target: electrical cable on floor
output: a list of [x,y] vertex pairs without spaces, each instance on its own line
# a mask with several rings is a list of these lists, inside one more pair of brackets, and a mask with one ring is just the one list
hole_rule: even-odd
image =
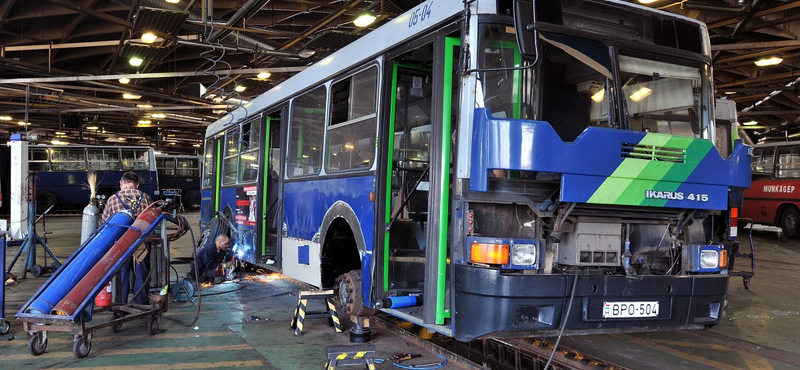
[[[436,363],[427,364],[409,365],[402,365],[395,362],[391,362],[393,366],[403,369],[424,370],[429,370],[441,368],[447,364],[447,359],[440,354],[436,354],[442,359],[442,362]],[[385,361],[381,359],[376,359],[375,362],[378,363],[382,363]]]
[[574,298],[577,284],[578,276],[578,271],[576,270],[571,292],[570,298],[566,312],[562,319],[560,331],[554,347],[544,368],[544,370],[548,369],[556,352],[563,335],[564,330],[566,325]]
[[[202,294],[200,293],[200,289],[199,285],[196,293],[197,301],[196,312],[194,318],[192,322],[188,324],[179,319],[168,316],[163,317],[167,319],[186,327],[190,327],[194,326],[197,322],[199,318],[202,299]],[[195,266],[195,281],[199,281],[199,277],[197,271],[196,264],[197,266],[196,245],[195,237],[192,229],[187,222],[187,228],[189,232],[192,239],[192,247],[193,252],[192,254],[193,262]]]

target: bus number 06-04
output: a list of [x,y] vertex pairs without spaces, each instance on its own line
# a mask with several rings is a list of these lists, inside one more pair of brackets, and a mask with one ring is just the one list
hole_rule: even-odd
[[415,26],[418,22],[422,22],[431,16],[431,10],[433,3],[432,1],[421,8],[417,8],[410,16],[408,26],[409,28]]

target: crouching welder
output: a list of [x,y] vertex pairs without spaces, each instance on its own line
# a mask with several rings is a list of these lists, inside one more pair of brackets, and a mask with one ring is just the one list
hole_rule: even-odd
[[[209,282],[217,284],[223,282],[225,276],[224,269],[222,265],[230,257],[228,253],[228,247],[230,244],[230,238],[224,234],[220,234],[215,238],[215,242],[202,247],[197,254],[197,277],[200,283]],[[191,271],[188,276],[191,280],[195,278],[195,266],[193,265]]]

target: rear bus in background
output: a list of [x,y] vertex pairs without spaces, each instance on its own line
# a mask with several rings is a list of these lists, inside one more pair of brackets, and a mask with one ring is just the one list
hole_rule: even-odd
[[86,206],[90,200],[90,191],[88,176],[90,171],[96,172],[97,176],[96,192],[101,206],[105,200],[119,190],[119,181],[123,173],[131,171],[137,174],[140,180],[139,189],[155,198],[158,190],[158,177],[156,172],[153,149],[148,147],[131,146],[43,145],[30,145],[28,151],[28,169],[36,172],[36,192],[37,212],[42,212],[51,207],[64,209]]
[[156,154],[156,165],[160,189],[177,189],[181,190],[181,196],[182,204],[185,209],[200,209],[200,170],[202,162],[202,156],[196,155],[178,155]]
[[744,191],[744,205],[741,212],[740,217],[753,219],[753,223],[780,227],[786,236],[792,238],[800,238],[800,142],[782,142],[780,143],[767,143],[755,145],[753,149],[752,168],[752,186]]

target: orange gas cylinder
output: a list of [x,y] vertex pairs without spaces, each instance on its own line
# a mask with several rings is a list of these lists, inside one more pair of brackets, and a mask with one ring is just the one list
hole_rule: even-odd
[[111,298],[112,297],[111,292],[112,292],[111,283],[108,283],[97,295],[95,299],[95,307],[109,307],[112,305]]

